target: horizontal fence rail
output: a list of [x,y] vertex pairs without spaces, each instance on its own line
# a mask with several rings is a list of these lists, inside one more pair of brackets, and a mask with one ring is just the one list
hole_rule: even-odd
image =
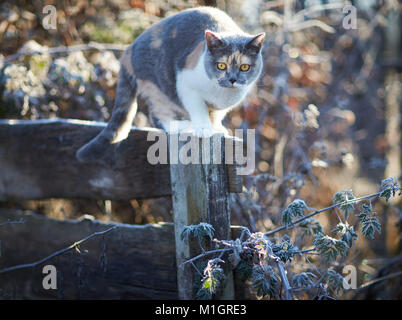
[[[165,163],[151,163],[147,157],[148,150],[155,144],[155,139],[147,139],[157,133],[162,134],[161,130],[150,128],[133,128],[128,138],[114,145],[109,146],[105,152],[105,157],[101,163],[80,163],[75,156],[76,151],[100,132],[107,125],[101,122],[61,119],[49,120],[0,120],[0,201],[11,199],[79,198],[115,200],[125,200],[168,196],[172,194],[170,180],[170,167]],[[236,174],[234,165],[226,165],[228,172],[228,187],[230,192],[241,192],[241,181]]]
[[[174,227],[172,223],[164,223],[152,225],[134,225],[98,222],[86,219],[80,220],[59,220],[32,213],[9,209],[0,209],[0,222],[15,221],[21,222],[0,227],[1,256],[0,261],[0,297],[8,299],[178,299],[175,257]],[[1,273],[2,270],[39,261],[58,251],[63,249],[90,235],[107,230],[113,227],[117,227],[107,233],[93,237],[75,248],[32,267],[19,268]],[[45,275],[42,268],[47,265],[53,265],[57,271],[57,290],[46,289],[42,286]]]
[[103,164],[92,163],[88,164],[81,163],[76,159],[75,154],[78,149],[93,138],[105,127],[104,123],[74,120],[55,119],[57,120],[48,120],[25,121],[21,120],[0,120],[0,200],[13,199],[75,198],[118,200],[124,200],[140,198],[150,198],[171,195],[169,166],[161,164],[150,164],[147,159],[147,150],[155,142],[147,140],[148,132],[156,129],[133,129],[128,138],[109,150],[109,163]]

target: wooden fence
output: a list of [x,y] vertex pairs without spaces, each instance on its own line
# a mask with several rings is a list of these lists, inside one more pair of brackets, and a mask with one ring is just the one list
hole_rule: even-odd
[[[0,201],[19,199],[80,198],[118,200],[172,196],[174,216],[174,223],[163,223],[143,226],[101,222],[88,219],[76,220],[57,220],[33,213],[12,209],[0,209],[0,297],[8,299],[40,299],[44,298],[81,299],[194,299],[196,274],[191,264],[181,264],[201,251],[194,241],[184,242],[180,236],[184,227],[202,222],[210,223],[215,229],[215,238],[222,239],[231,239],[229,206],[230,192],[241,192],[241,184],[234,165],[226,165],[228,146],[242,141],[220,137],[217,141],[212,138],[208,144],[199,143],[200,159],[205,155],[219,155],[220,163],[180,164],[149,164],[146,151],[156,142],[147,140],[149,133],[155,133],[155,129],[132,129],[128,139],[110,148],[107,152],[108,156],[103,162],[86,164],[76,161],[75,152],[104,128],[103,123],[56,119],[32,121],[12,120],[0,120]],[[55,265],[57,272],[57,289],[44,289],[42,267],[48,264]],[[216,298],[233,299],[236,292],[231,271],[226,268],[227,278],[224,289]],[[82,244],[74,244],[80,239],[87,239]],[[178,148],[186,143],[178,141]]]

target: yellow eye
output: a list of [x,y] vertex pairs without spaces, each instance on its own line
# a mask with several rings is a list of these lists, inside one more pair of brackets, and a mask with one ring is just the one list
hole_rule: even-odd
[[250,65],[247,64],[243,64],[240,66],[240,70],[246,72],[244,71],[248,71],[250,69]]
[[220,70],[225,70],[227,67],[225,63],[217,63],[217,68]]

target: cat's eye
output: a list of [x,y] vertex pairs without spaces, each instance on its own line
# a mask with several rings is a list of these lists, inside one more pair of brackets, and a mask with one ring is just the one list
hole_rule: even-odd
[[250,65],[248,64],[243,64],[240,66],[240,70],[244,72],[248,71],[250,69]]
[[217,63],[217,68],[220,70],[225,70],[227,67],[225,63]]

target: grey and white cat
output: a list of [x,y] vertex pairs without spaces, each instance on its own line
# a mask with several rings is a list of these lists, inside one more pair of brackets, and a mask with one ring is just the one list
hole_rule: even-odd
[[109,145],[117,143],[128,137],[137,108],[137,104],[146,106],[149,111],[149,118],[154,126],[170,132],[172,120],[181,120],[179,130],[191,129],[200,137],[216,132],[228,133],[221,123],[227,112],[240,103],[245,97],[261,73],[262,67],[261,49],[265,34],[251,35],[246,33],[225,13],[217,9],[208,7],[200,7],[186,10],[166,18],[148,28],[128,48],[121,57],[121,66],[112,116],[108,124],[102,132],[77,152],[77,158],[83,162],[100,159]]

